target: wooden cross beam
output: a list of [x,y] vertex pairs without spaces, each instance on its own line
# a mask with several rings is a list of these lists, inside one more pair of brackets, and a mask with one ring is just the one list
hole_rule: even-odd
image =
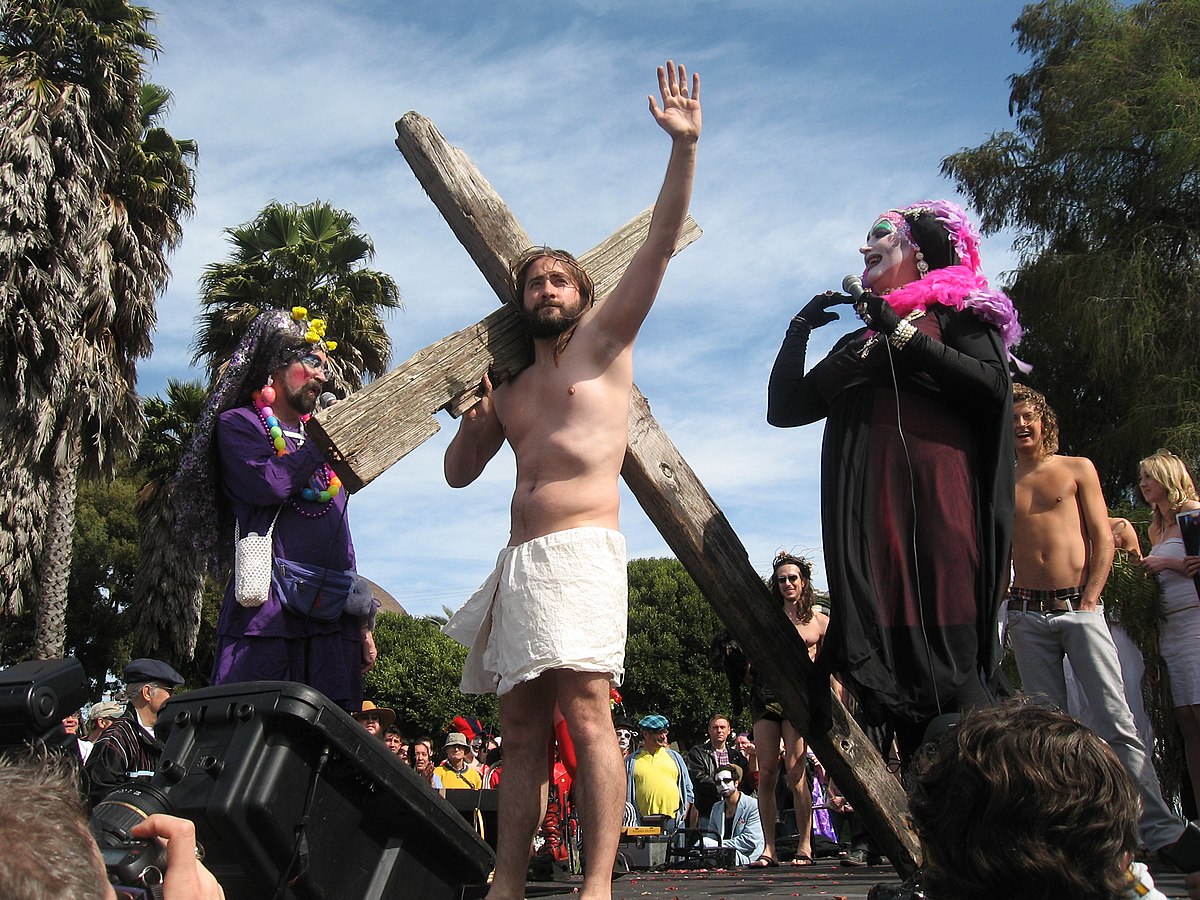
[[[906,824],[907,804],[902,790],[871,743],[826,684],[811,683],[812,665],[803,642],[751,565],[743,545],[706,490],[650,412],[649,403],[635,386],[630,406],[629,442],[621,474],[639,503],[779,698],[787,717],[797,725],[898,871],[906,876],[920,864],[919,845]],[[310,428],[349,491],[360,488],[439,429],[433,413],[444,408],[457,416],[474,402],[482,374],[491,369],[494,382],[512,376],[532,360],[531,348],[513,308],[507,304],[484,320],[420,351],[392,372],[310,421]],[[499,196],[460,149],[450,147],[430,121],[411,111],[397,123],[397,144],[422,185],[502,302],[508,298],[508,262],[532,243]],[[649,213],[643,214],[582,259],[596,281],[598,299],[612,289],[648,229]],[[676,251],[699,236],[690,217]]]

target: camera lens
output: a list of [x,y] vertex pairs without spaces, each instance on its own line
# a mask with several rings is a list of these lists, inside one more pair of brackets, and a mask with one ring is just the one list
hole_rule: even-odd
[[150,815],[162,813],[170,814],[172,809],[163,791],[147,783],[132,782],[118,787],[105,796],[92,810],[89,827],[101,848],[115,846],[129,840],[128,830]]

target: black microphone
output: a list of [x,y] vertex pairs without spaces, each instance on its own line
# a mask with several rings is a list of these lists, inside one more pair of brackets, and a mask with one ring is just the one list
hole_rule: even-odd
[[864,290],[861,277],[859,275],[846,275],[842,282],[842,287],[843,291],[851,296],[854,302],[861,300]]
[[318,399],[318,403],[321,409],[327,409],[339,401],[339,398],[332,392],[327,391],[322,393]]

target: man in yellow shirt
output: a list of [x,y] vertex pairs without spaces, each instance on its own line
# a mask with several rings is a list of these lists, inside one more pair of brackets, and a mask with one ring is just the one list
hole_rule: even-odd
[[633,804],[642,818],[652,815],[665,815],[669,818],[667,830],[684,827],[694,799],[692,783],[683,757],[668,746],[669,721],[662,715],[652,714],[643,718],[639,723],[642,733],[642,748],[627,759],[627,801]]
[[482,786],[482,777],[479,771],[470,767],[465,757],[470,744],[462,733],[452,732],[448,736],[444,745],[445,761],[435,768],[435,773],[440,777],[443,787],[447,790],[479,790]]

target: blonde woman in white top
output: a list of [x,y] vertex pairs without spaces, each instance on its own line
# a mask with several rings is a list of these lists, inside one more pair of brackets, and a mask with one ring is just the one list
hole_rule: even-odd
[[1200,557],[1187,555],[1176,514],[1200,509],[1200,503],[1194,483],[1183,461],[1168,450],[1160,450],[1140,463],[1139,489],[1154,511],[1148,533],[1152,547],[1143,560],[1143,569],[1157,577],[1163,593],[1166,617],[1160,628],[1160,650],[1169,672],[1176,719],[1184,740],[1185,755],[1196,798],[1200,803],[1200,599],[1193,577],[1200,568]]

